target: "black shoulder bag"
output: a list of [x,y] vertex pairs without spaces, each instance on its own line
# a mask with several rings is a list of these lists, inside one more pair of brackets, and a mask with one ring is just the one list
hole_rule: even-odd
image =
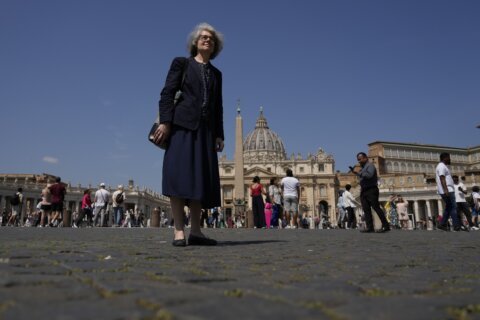
[[[166,149],[167,145],[167,141],[161,144],[158,144],[154,142],[154,134],[160,124],[160,109],[159,112],[149,132],[148,136],[148,140],[156,146],[162,149]],[[182,73],[182,79],[180,89],[175,93],[174,102],[174,106],[176,106],[182,94],[183,85],[184,85],[186,71],[188,67],[189,60],[186,58],[183,68]]]

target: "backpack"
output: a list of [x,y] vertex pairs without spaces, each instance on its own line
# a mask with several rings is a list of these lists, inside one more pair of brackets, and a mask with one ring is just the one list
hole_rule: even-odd
[[10,199],[10,203],[12,206],[16,206],[20,204],[20,197],[18,193],[17,193],[13,196],[14,197]]
[[123,201],[124,200],[123,196],[123,192],[119,193],[118,193],[115,198],[115,202],[118,204],[121,204]]

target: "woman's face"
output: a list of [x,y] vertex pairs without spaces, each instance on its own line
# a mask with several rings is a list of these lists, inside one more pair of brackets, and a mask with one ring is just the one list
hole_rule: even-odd
[[212,54],[215,48],[215,39],[210,31],[204,30],[202,31],[201,31],[199,36],[197,40],[197,50],[200,52],[205,52],[211,54]]

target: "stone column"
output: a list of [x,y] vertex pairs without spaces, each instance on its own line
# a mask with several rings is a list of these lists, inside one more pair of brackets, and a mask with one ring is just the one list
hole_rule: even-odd
[[[314,229],[315,227],[315,219],[316,211],[317,207],[315,199],[315,192],[316,184],[312,184],[311,187],[311,198],[313,203],[312,204],[311,209],[312,207],[311,216],[311,223],[309,227],[310,229]],[[320,212],[319,213],[320,215]]]
[[224,185],[220,185],[220,194],[221,198],[220,205],[222,208],[224,204]]
[[433,230],[433,222],[432,220],[433,218],[431,210],[431,205],[430,200],[427,199],[426,201],[427,217],[428,218],[427,225],[427,230]]
[[233,196],[235,205],[235,211],[232,218],[236,216],[241,215],[245,212],[245,208],[244,203],[245,203],[244,168],[243,136],[243,121],[242,117],[240,113],[240,103],[238,100],[237,111],[235,133],[235,143],[234,166],[235,173],[234,180],[234,192]]
[[420,218],[419,211],[419,205],[417,200],[415,200],[414,203],[414,215],[415,221],[413,221],[414,225],[414,229],[416,229],[417,225],[416,226],[417,221],[421,220],[418,218]]

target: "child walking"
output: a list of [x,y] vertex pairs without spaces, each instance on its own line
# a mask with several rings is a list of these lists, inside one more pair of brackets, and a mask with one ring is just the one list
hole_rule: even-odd
[[266,225],[267,229],[270,229],[271,227],[272,210],[272,206],[271,201],[267,196],[265,207],[264,209]]

